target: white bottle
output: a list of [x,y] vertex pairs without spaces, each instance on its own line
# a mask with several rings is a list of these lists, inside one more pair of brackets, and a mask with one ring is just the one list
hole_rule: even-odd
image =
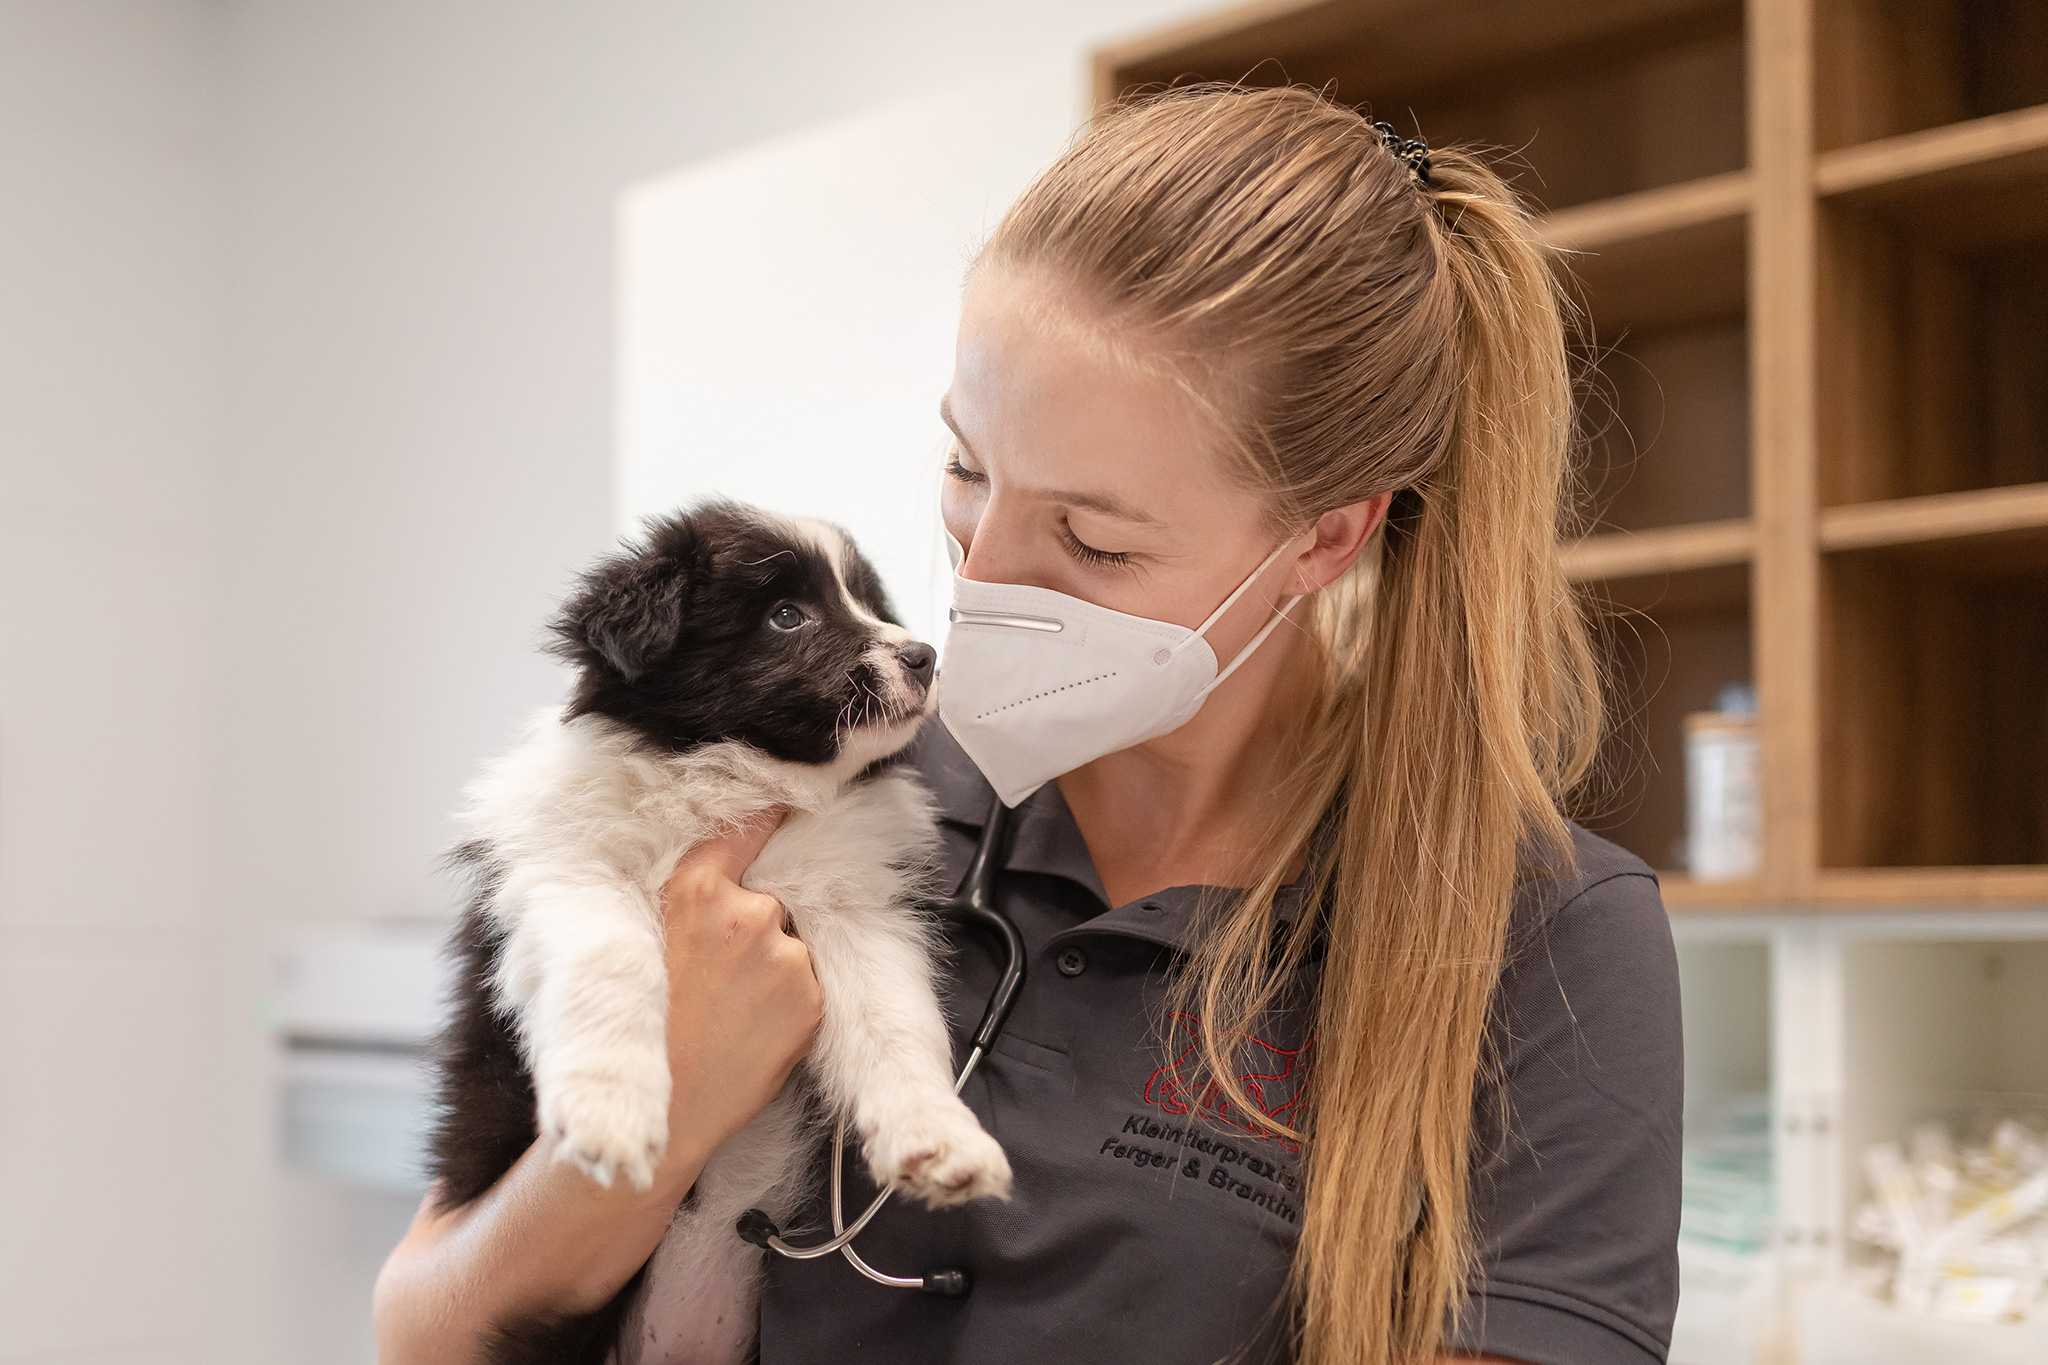
[[1704,882],[1742,881],[1758,876],[1761,866],[1760,752],[1753,694],[1746,686],[1732,685],[1722,690],[1722,710],[1690,714],[1686,718],[1687,860],[1693,879]]

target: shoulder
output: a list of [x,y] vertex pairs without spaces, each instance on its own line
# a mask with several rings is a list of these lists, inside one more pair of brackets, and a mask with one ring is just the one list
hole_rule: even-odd
[[1574,825],[1575,867],[1566,875],[1529,879],[1518,892],[1512,936],[1495,1003],[1493,1057],[1499,1088],[1488,1093],[1482,1169],[1475,1188],[1475,1214],[1484,1250],[1478,1319],[1460,1337],[1460,1346],[1530,1359],[1644,1363],[1664,1358],[1676,1301],[1683,1069],[1676,956],[1654,873],[1634,856]]
[[1532,877],[1518,888],[1499,994],[1501,1021],[1509,1037],[1504,1062],[1526,1061],[1530,1043],[1559,1047],[1591,1064],[1590,1080],[1600,1089],[1657,1097],[1659,1109],[1680,1099],[1663,1077],[1677,1068],[1680,1048],[1676,954],[1655,873],[1637,856],[1572,824],[1574,865],[1567,874]]
[[1564,1005],[1574,993],[1592,992],[1605,999],[1635,995],[1645,997],[1643,1003],[1675,1011],[1677,986],[1675,952],[1656,874],[1639,857],[1573,823],[1570,827],[1573,859],[1570,870],[1529,876],[1517,888],[1506,948],[1503,989],[1554,987]]
[[1570,823],[1572,866],[1564,872],[1531,869],[1517,888],[1510,939],[1523,942],[1556,928],[1561,920],[1609,913],[1646,924],[1664,925],[1664,912],[1657,875],[1641,858],[1575,823]]

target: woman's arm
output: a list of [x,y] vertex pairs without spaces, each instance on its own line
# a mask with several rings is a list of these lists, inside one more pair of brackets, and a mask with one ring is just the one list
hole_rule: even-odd
[[552,1139],[541,1136],[484,1196],[462,1209],[440,1209],[431,1192],[381,1271],[373,1297],[375,1334],[382,1365],[474,1365],[495,1326],[537,1315],[574,1316],[594,1311],[612,1298],[649,1258],[711,1151],[765,1107],[812,1042],[823,1006],[805,946],[784,931],[781,905],[736,884],[778,823],[779,814],[692,849],[666,886],[663,899],[670,991],[668,1036],[673,1083],[667,1152],[649,1191],[600,1187],[575,1168],[554,1161]]

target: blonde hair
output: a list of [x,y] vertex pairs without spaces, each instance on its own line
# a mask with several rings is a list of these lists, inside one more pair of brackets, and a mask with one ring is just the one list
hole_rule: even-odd
[[[1360,113],[1301,87],[1254,89],[1205,82],[1123,102],[1099,113],[1009,209],[973,266],[1041,270],[1069,282],[1116,334],[1166,361],[1210,410],[1276,523],[1299,529],[1327,510],[1394,492],[1390,518],[1354,568],[1313,600],[1317,701],[1296,732],[1255,886],[1205,915],[1199,945],[1175,980],[1172,1005],[1204,1020],[1199,1066],[1241,1113],[1303,1146],[1307,1200],[1289,1287],[1297,1357],[1310,1365],[1403,1365],[1434,1360],[1475,1268],[1468,1204],[1489,1019],[1518,876],[1571,865],[1562,797],[1591,767],[1601,704],[1589,637],[1557,553],[1573,415],[1562,306],[1548,256],[1516,195],[1473,153],[1435,149],[1425,186]],[[1320,938],[1326,947],[1308,1111],[1298,1130],[1264,1116],[1235,1082],[1229,1041],[1275,1004]],[[1303,912],[1285,935],[1272,934],[1272,903],[1330,809],[1341,814]]]

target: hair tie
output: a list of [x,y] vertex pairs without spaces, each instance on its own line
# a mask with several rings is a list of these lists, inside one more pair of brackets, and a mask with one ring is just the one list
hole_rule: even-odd
[[1379,135],[1386,149],[1409,166],[1421,186],[1428,187],[1430,183],[1429,174],[1432,165],[1427,144],[1419,139],[1403,139],[1391,124],[1384,121],[1373,121],[1371,125]]

